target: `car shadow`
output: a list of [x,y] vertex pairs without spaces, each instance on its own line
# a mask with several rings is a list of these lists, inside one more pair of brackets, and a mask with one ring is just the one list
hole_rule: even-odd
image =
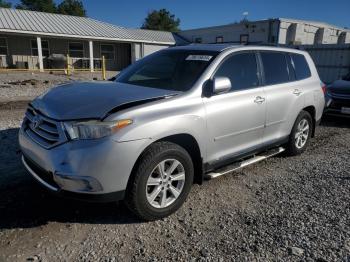
[[56,197],[41,187],[26,171],[22,165],[20,157],[19,147],[17,142],[18,128],[13,129],[0,130],[0,146],[1,144],[0,157],[0,229],[25,228],[37,227],[52,222],[84,223],[99,224],[127,224],[144,222],[135,217],[122,203],[90,203]]

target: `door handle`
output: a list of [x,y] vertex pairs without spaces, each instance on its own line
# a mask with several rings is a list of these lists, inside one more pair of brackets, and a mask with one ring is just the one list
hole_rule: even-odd
[[298,96],[303,92],[298,89],[295,89],[293,92],[294,95]]
[[260,104],[264,102],[265,100],[266,99],[260,96],[257,96],[254,101],[255,103]]

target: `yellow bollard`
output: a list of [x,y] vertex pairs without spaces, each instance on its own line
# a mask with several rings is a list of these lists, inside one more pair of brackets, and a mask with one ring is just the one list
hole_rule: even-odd
[[67,67],[66,71],[68,76],[70,75],[70,71],[69,58],[69,54],[67,54]]
[[105,58],[106,57],[102,56],[102,79],[105,80],[106,80],[106,71],[105,62]]

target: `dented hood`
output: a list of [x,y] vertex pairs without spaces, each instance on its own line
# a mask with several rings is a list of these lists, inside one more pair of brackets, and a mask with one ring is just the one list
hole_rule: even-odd
[[155,99],[173,95],[178,93],[177,91],[158,89],[132,85],[115,82],[76,82],[55,87],[46,93],[38,97],[31,103],[34,108],[38,110],[43,114],[51,118],[58,120],[90,119],[103,119],[110,111],[114,111],[120,107],[126,108],[128,104],[142,101],[147,102],[148,100],[152,101]]

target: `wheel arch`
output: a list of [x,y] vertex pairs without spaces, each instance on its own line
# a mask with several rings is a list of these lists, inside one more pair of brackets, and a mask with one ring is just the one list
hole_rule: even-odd
[[302,109],[303,110],[307,112],[311,115],[313,123],[312,124],[312,130],[311,137],[314,137],[315,136],[316,120],[316,108],[314,106],[310,105],[311,106],[308,106]]
[[202,153],[199,145],[195,137],[187,133],[178,133],[180,134],[169,135],[158,139],[153,141],[145,147],[139,155],[132,169],[132,171],[128,181],[127,189],[130,188],[131,183],[133,179],[135,173],[135,169],[136,169],[143,155],[149,147],[158,142],[165,142],[163,141],[171,142],[180,146],[184,148],[189,154],[192,160],[194,167],[194,183],[198,184],[202,184],[203,180],[203,171],[204,173]]

